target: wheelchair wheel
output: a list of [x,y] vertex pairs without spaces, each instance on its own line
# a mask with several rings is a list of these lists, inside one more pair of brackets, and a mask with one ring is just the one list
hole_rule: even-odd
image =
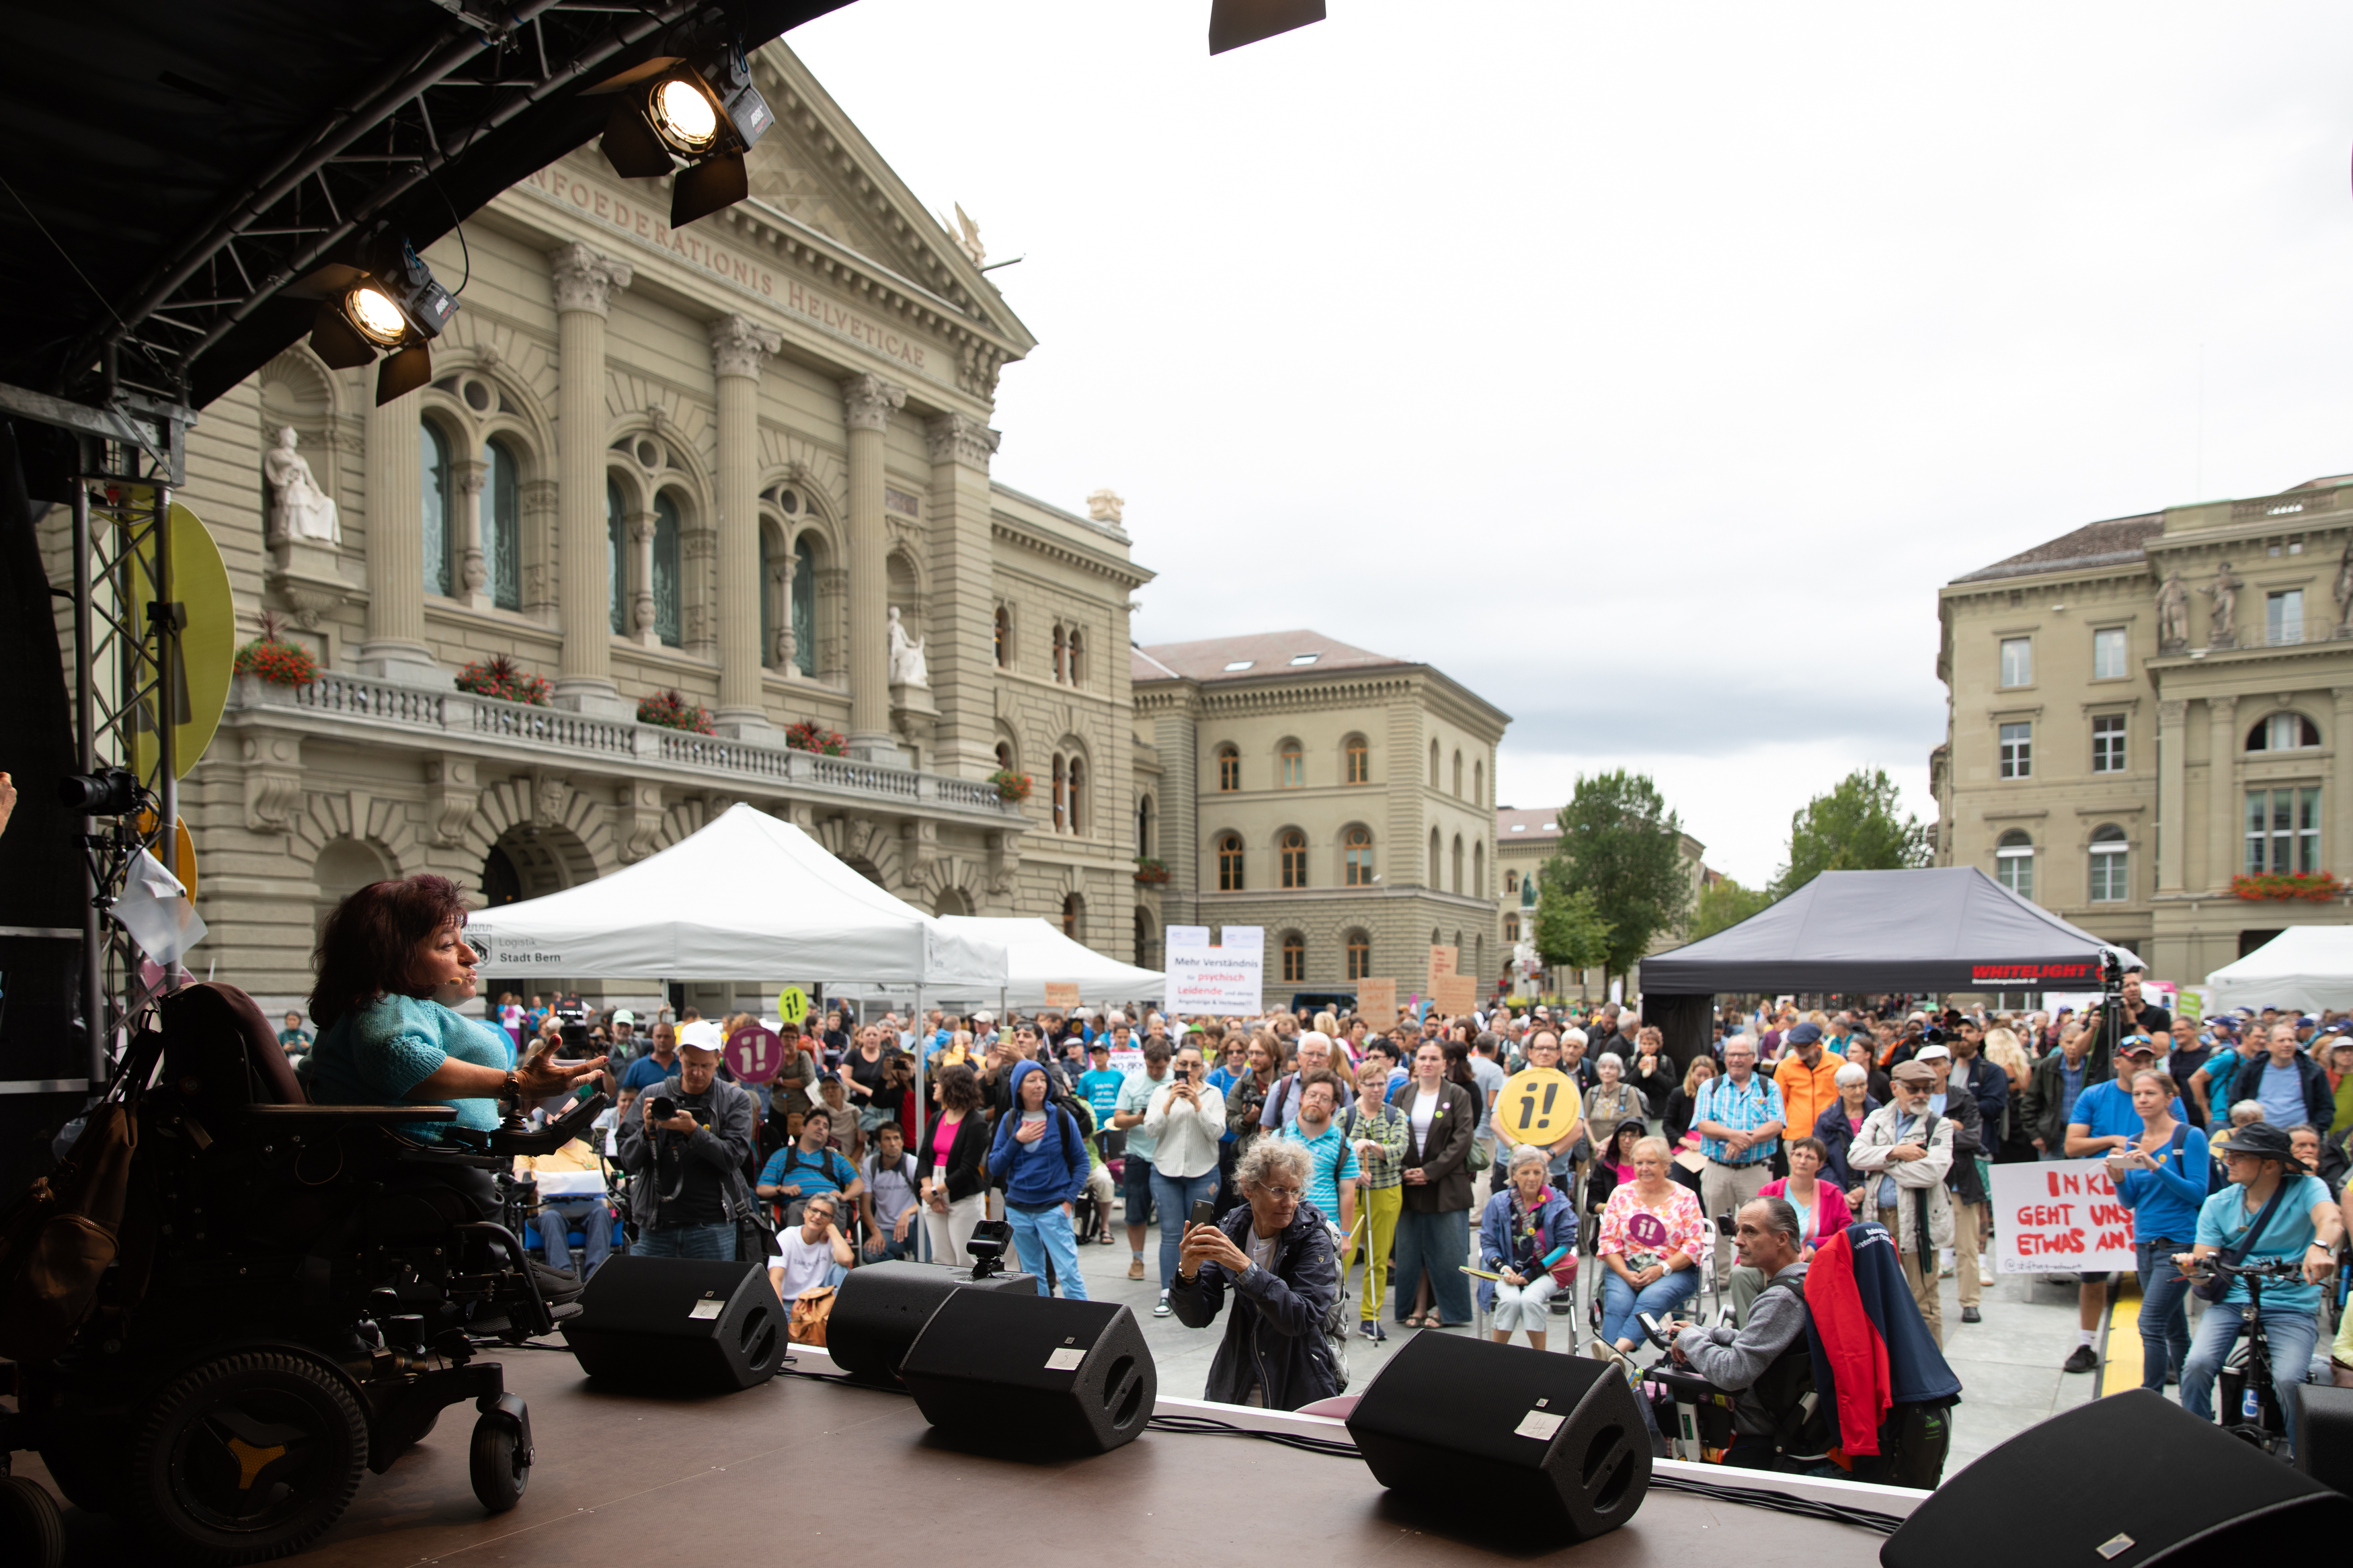
[[478,1500],[491,1513],[504,1512],[517,1505],[527,1486],[530,1466],[522,1461],[518,1433],[494,1414],[479,1416],[472,1434],[470,1458],[470,1479]]
[[58,1505],[46,1489],[26,1477],[0,1476],[0,1543],[8,1549],[0,1555],[26,1568],[60,1568],[64,1559],[64,1528]]
[[369,1453],[366,1420],[349,1390],[327,1370],[300,1356],[253,1351],[204,1363],[166,1386],[136,1417],[126,1487],[130,1509],[150,1535],[185,1559],[206,1564],[247,1563],[284,1555],[305,1547],[333,1524],[356,1493]]

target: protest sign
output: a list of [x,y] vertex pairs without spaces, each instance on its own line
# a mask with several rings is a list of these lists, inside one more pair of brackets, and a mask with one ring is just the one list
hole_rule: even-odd
[[786,1061],[781,1037],[755,1021],[741,1027],[726,1038],[723,1058],[739,1079],[754,1083],[765,1083],[776,1077]]
[[1476,976],[1450,973],[1432,981],[1433,1006],[1439,1013],[1458,1017],[1471,1013],[1476,1008],[1479,985]]
[[1996,1216],[1997,1269],[2001,1274],[2069,1273],[2134,1269],[2137,1266],[2130,1212],[2118,1201],[2102,1159],[2045,1163],[1995,1164],[1992,1168],[1992,1201]]
[[1358,982],[1356,1012],[1370,1030],[1386,1033],[1396,1023],[1398,1009],[1396,980],[1366,978]]
[[1209,945],[1207,927],[1171,925],[1166,932],[1166,965],[1168,1011],[1179,1015],[1217,1014],[1257,1015],[1262,1008],[1263,927],[1223,926],[1220,945]]
[[1562,1138],[1577,1123],[1580,1111],[1580,1098],[1575,1079],[1559,1069],[1531,1068],[1513,1076],[1497,1094],[1493,1124],[1507,1142],[1546,1145]]
[[1433,945],[1430,949],[1429,973],[1429,990],[1434,996],[1440,978],[1456,973],[1458,951],[1454,946]]
[[1067,1012],[1078,1007],[1081,998],[1081,987],[1075,983],[1050,983],[1044,984],[1044,1004],[1047,1008]]
[[804,1023],[809,1011],[809,1004],[807,994],[798,985],[786,985],[780,991],[777,1001],[779,1016],[782,1021],[798,1026]]

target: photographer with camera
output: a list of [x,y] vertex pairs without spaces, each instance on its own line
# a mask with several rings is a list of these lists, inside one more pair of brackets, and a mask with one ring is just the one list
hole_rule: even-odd
[[632,1249],[636,1255],[732,1261],[738,1258],[738,1226],[757,1223],[754,1201],[742,1172],[754,1148],[757,1110],[750,1093],[716,1077],[723,1041],[716,1022],[700,1019],[680,1028],[677,1074],[640,1095],[636,1117],[623,1120],[619,1136],[620,1164],[632,1177],[629,1202],[638,1230]]

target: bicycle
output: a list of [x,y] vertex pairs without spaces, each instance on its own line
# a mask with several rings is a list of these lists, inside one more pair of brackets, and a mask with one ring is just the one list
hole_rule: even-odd
[[2295,1258],[2272,1258],[2261,1262],[2232,1265],[2211,1255],[2194,1261],[2185,1272],[2193,1281],[2221,1278],[2237,1279],[2246,1287],[2248,1300],[2242,1311],[2242,1336],[2226,1355],[2217,1379],[2217,1417],[2227,1433],[2265,1452],[2282,1458],[2291,1437],[2271,1365],[2267,1336],[2261,1313],[2263,1282],[2303,1283],[2301,1262]]

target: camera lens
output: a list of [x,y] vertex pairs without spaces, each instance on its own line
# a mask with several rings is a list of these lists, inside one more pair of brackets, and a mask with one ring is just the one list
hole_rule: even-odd
[[138,789],[135,779],[127,769],[109,768],[90,775],[65,775],[58,780],[58,803],[69,811],[97,816],[122,816],[136,808]]

